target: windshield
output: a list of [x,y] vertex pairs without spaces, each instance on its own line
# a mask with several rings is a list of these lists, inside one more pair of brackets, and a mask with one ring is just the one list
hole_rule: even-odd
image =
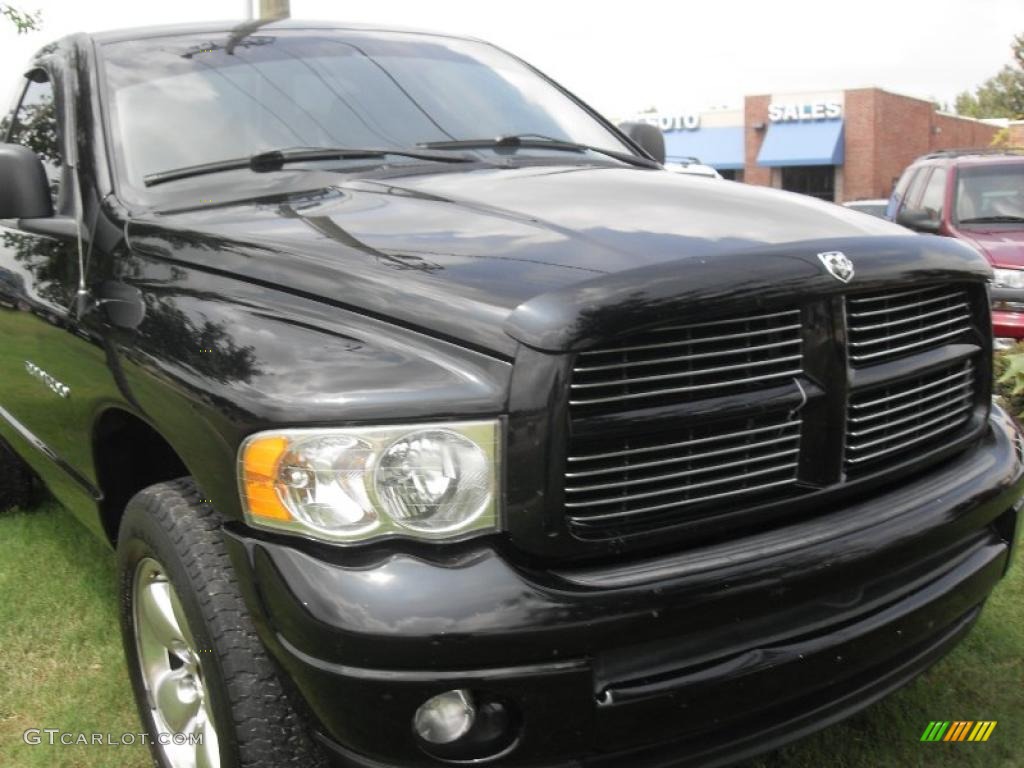
[[[111,43],[102,46],[108,120],[121,179],[138,191],[147,175],[283,148],[326,147],[410,149],[426,143],[520,134],[536,134],[625,153],[632,151],[587,111],[520,61],[487,44],[432,35],[331,30],[261,31],[233,40],[229,34],[173,37]],[[524,148],[516,153],[545,154],[542,148]]]
[[998,223],[1002,221],[1010,223],[1015,219],[1024,221],[1024,161],[986,165],[961,167],[958,174],[956,209],[956,221],[964,223]]

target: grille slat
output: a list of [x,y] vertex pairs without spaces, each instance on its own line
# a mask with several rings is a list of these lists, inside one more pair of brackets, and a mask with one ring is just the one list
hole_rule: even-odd
[[873,434],[892,427],[918,420],[923,416],[954,409],[963,404],[965,397],[969,398],[971,393],[967,392],[951,399],[941,402],[934,406],[894,419],[890,420],[885,423],[863,429],[852,430],[848,433],[851,437],[858,438]]
[[[645,515],[674,510],[686,513],[713,499],[749,494],[755,496],[765,491],[795,484],[799,453],[801,422],[783,412],[742,422],[735,421],[622,439],[624,448],[609,452],[598,440],[568,458],[565,491],[565,505],[570,521],[592,527],[604,522],[610,524],[641,521]],[[678,440],[680,430],[688,439]]]
[[[920,290],[910,291],[892,292],[870,297],[848,297],[848,303],[856,306],[868,302],[891,301],[898,298],[920,295]],[[951,293],[913,302],[906,302],[900,305],[904,310],[933,305],[940,302],[961,299],[961,293]],[[880,309],[850,312],[850,317],[859,318],[876,316],[890,312],[892,308],[884,308]]]
[[916,455],[921,443],[944,434],[952,435],[967,424],[974,407],[975,389],[975,371],[973,362],[969,360],[935,372],[890,383],[881,388],[875,388],[865,393],[855,393],[851,398],[848,422],[845,464],[849,473],[857,473],[864,466],[883,459],[906,459]]
[[[917,393],[929,390],[935,385],[946,383],[950,381],[958,380],[964,382],[970,382],[970,375],[969,371],[960,371],[944,378],[939,381],[928,384],[918,386],[898,393],[866,402],[851,402],[850,407],[854,410],[862,410],[882,403],[904,398]],[[868,417],[854,417],[853,421]],[[915,402],[921,402],[922,398],[918,398]],[[884,415],[884,412],[876,415]],[[939,392],[939,396],[944,393]]]
[[[617,385],[638,384],[669,380],[682,377],[691,377],[702,376],[745,369],[754,369],[780,363],[788,363],[801,360],[802,356],[797,354],[764,361],[740,363],[726,366],[719,366],[689,371],[648,376],[619,378],[613,382]],[[578,383],[571,384],[571,389],[590,389],[609,386],[607,382]]]
[[971,331],[972,326],[971,307],[966,289],[950,290],[949,285],[910,291],[892,291],[876,295],[847,297],[846,303],[850,353],[850,359],[855,366],[880,363],[946,343]]
[[696,323],[662,326],[621,337],[607,346],[579,353],[573,371],[570,406],[577,410],[607,409],[617,403],[638,403],[660,405],[690,400],[767,386],[764,382],[776,382],[799,375],[802,371],[802,335],[799,309],[785,310]]
[[[620,489],[626,487],[655,483],[686,478],[738,467],[744,467],[752,464],[784,457],[792,458],[797,454],[795,450],[780,451],[753,458],[747,458],[715,464],[714,466],[704,467],[648,477],[622,480],[612,483],[602,483],[587,485],[571,485],[566,487],[566,493],[583,493],[611,489]],[[697,485],[692,485],[688,487],[700,487]]]
[[964,335],[964,329],[957,329],[957,330],[938,335],[934,335],[913,343],[896,347],[879,352],[855,355],[851,355],[851,359],[857,362],[862,362],[870,360],[874,360],[880,362],[879,358],[886,358],[899,356],[902,353],[924,348],[933,347],[937,346],[937,342],[948,340]]
[[[922,313],[916,316],[890,321],[890,322],[859,326],[859,330],[866,331],[888,328],[914,322],[931,317],[947,314],[950,308],[944,307],[937,310]],[[969,313],[969,307],[964,301],[951,308],[963,310],[965,313]]]
[[[734,484],[739,480],[752,477],[757,477],[781,471],[793,470],[798,466],[796,461],[788,463],[749,471],[734,475],[651,491],[629,494],[629,500],[640,500],[669,495],[676,495],[693,490],[711,487],[726,484]],[[566,503],[566,508],[575,508],[601,506],[621,503],[624,495],[620,493],[617,497]],[[795,458],[796,452],[787,452],[787,456]]]
[[675,502],[637,508],[627,511],[589,515],[582,519],[572,519],[578,523],[590,523],[629,520],[634,520],[640,515],[679,509],[683,507],[704,504],[708,502],[738,496],[742,494],[757,494],[769,490],[777,490],[792,486],[794,482],[790,477],[781,480],[695,497],[682,504]]
[[[578,373],[585,373],[634,367],[656,365],[660,364],[721,357],[735,354],[734,350],[722,350],[682,356],[676,356],[659,359],[617,363],[594,366],[578,366],[573,370]],[[797,339],[761,345],[746,347],[744,352],[759,352],[764,350],[797,345],[801,342]],[[600,354],[608,354],[606,351]]]
[[[744,444],[701,453],[688,455],[685,460],[702,459],[726,455],[737,452],[755,450],[759,448],[776,445],[797,439],[798,435],[795,434],[754,443]],[[613,467],[579,472],[566,472],[566,479],[574,479],[612,473],[621,471],[621,467]],[[669,465],[679,462],[679,457],[629,464],[631,470],[644,469]],[[571,461],[579,461],[579,457],[571,457]],[[627,452],[619,455],[631,455]]]
[[[889,333],[881,337],[859,341],[855,341],[851,342],[851,346],[856,348],[876,345],[882,343],[888,343],[895,339],[900,339],[921,334],[921,329],[913,329],[894,333]],[[936,321],[930,325],[933,328],[941,328],[959,323],[962,326],[970,321],[970,315],[966,312],[954,317]],[[920,318],[915,318],[909,319],[915,322],[920,322],[924,316]],[[890,327],[894,324],[890,324],[882,327]],[[908,322],[906,320],[898,322]]]
[[[664,349],[668,347],[676,347],[685,344],[708,344],[718,341],[731,341],[735,339],[748,339],[759,334],[769,332],[754,332],[750,333],[727,334],[704,339],[685,339],[681,341],[665,341],[654,344],[640,344],[628,347],[617,347],[581,353],[581,357],[603,354],[610,354],[614,352],[636,352],[651,349]],[[800,324],[789,326],[783,326],[779,328],[772,329],[772,332],[785,331],[800,331]]]
[[716,389],[721,390],[761,382],[768,379],[791,378],[801,373],[803,369],[792,369],[784,371],[739,379],[727,380],[712,383],[665,389],[659,389],[600,398],[591,398],[570,400],[568,404],[572,406],[595,405],[669,395],[685,394]]
[[920,443],[948,432],[952,427],[961,425],[963,420],[953,423],[944,424],[938,428],[918,435],[904,442],[900,445],[887,448],[865,456],[849,458],[846,460],[851,464],[858,464],[877,460],[889,456],[902,450],[916,446]]

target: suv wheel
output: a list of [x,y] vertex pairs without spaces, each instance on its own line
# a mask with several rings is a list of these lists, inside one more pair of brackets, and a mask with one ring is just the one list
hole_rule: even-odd
[[120,525],[118,559],[122,635],[136,701],[155,761],[163,768],[214,768],[232,766],[259,768],[322,765],[322,755],[313,742],[306,721],[293,705],[287,683],[259,640],[236,583],[232,566],[221,538],[219,516],[200,500],[195,484],[189,478],[148,487],[130,500]]
[[34,498],[34,475],[27,465],[4,442],[0,441],[0,513],[15,508],[27,508],[32,505]]

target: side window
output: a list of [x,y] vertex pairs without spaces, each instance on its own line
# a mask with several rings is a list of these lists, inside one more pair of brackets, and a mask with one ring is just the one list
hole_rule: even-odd
[[932,172],[925,187],[919,203],[915,207],[928,213],[931,218],[941,219],[945,196],[947,173],[945,167],[937,167]]
[[893,220],[903,206],[911,182],[919,172],[918,169],[907,168],[899,179],[894,187],[887,206],[886,213],[886,218]]
[[931,168],[926,166],[919,169],[914,176],[909,186],[903,199],[902,209],[909,209],[916,208],[925,182],[929,175]]
[[[58,200],[62,173],[62,161],[59,138],[56,105],[52,83],[47,80],[40,81],[30,79],[13,118],[8,141],[22,145],[34,151],[42,160],[47,173],[55,208]],[[46,76],[38,69],[33,75],[41,78]]]

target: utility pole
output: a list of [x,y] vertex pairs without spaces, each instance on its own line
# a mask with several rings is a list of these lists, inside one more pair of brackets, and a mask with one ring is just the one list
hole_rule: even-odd
[[290,0],[259,0],[259,11],[258,18],[262,20],[277,19],[281,19],[290,17]]

